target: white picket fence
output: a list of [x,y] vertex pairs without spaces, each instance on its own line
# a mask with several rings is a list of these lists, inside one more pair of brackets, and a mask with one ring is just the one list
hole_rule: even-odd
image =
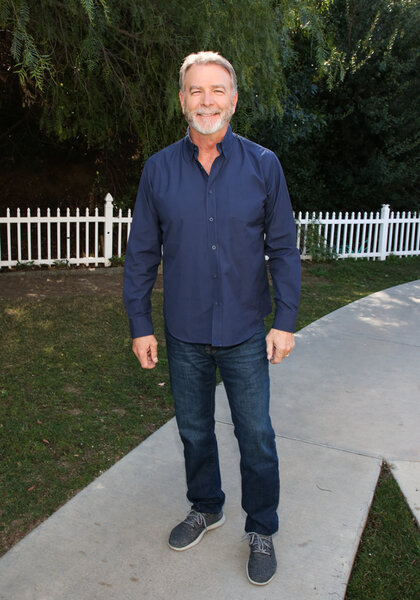
[[123,217],[121,208],[115,216],[112,194],[106,194],[103,214],[99,214],[97,207],[92,215],[87,208],[83,215],[78,208],[73,216],[68,208],[63,215],[59,209],[53,215],[49,208],[43,216],[39,208],[34,216],[28,208],[24,216],[18,208],[16,216],[11,216],[9,208],[6,217],[0,217],[0,269],[6,266],[10,268],[25,264],[36,265],[60,265],[111,266],[113,257],[121,257],[124,253],[129,234],[132,217],[131,210]]
[[382,205],[381,212],[347,213],[319,213],[305,214],[299,213],[296,220],[297,226],[297,244],[304,259],[310,252],[307,242],[317,243],[319,249],[329,250],[331,255],[341,258],[364,258],[385,260],[388,255],[405,256],[420,255],[420,213],[391,212],[389,205]]
[[[59,210],[53,215],[49,209],[43,217],[39,208],[34,216],[28,208],[24,216],[18,208],[16,216],[11,216],[9,208],[6,217],[0,217],[0,268],[11,268],[21,265],[63,265],[108,266],[124,254],[130,230],[132,216],[130,209],[124,217],[121,208],[115,216],[112,196],[107,193],[102,216],[96,208],[92,215],[87,208],[84,215],[77,209],[73,216],[68,209],[64,215]],[[383,205],[381,211],[376,213],[341,213],[298,214],[296,218],[297,230],[297,246],[300,250],[303,258],[310,258],[314,243],[323,251],[327,251],[339,258],[353,257],[385,260],[388,255],[407,256],[420,254],[420,213],[392,213],[388,205]]]

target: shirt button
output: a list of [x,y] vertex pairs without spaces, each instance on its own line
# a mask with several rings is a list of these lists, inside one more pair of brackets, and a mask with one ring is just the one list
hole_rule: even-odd
[[213,222],[214,220],[213,216],[212,218],[211,216],[209,219],[210,222]]
[[213,278],[216,279],[217,277],[216,273],[215,275],[214,273]]
[[213,190],[209,190],[209,194],[212,194],[213,192]]
[[212,245],[212,250],[216,250],[216,245]]

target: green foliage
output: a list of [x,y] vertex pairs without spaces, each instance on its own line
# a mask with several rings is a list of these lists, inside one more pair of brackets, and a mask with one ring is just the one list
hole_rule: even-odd
[[279,36],[277,27],[279,16],[273,11],[269,0],[245,0],[239,5],[233,0],[215,0],[192,3],[182,0],[147,0],[138,4],[127,0],[73,0],[60,5],[50,0],[39,0],[36,11],[24,0],[1,0],[8,9],[0,12],[1,24],[12,32],[11,54],[22,85],[33,92],[37,88],[43,89],[42,95],[32,93],[31,99],[41,110],[41,127],[61,140],[70,140],[82,137],[89,146],[115,148],[133,138],[144,159],[157,149],[176,140],[186,130],[178,104],[177,73],[183,57],[190,52],[210,48],[220,51],[230,59],[238,70],[241,100],[237,121],[243,134],[252,130],[252,114],[276,116],[281,110],[279,99],[284,86],[280,51],[288,42]]
[[302,238],[302,247],[304,254],[309,255],[311,259],[316,262],[321,262],[335,260],[339,257],[338,256],[335,250],[329,246],[327,241],[321,232],[321,224],[315,219],[314,219],[305,226]]
[[116,256],[118,255],[113,255],[109,260],[111,266],[113,267],[124,266],[125,256],[126,255]]
[[419,174],[418,170],[420,111],[419,97],[420,87],[417,75],[420,57],[418,39],[420,23],[420,2],[391,2],[381,0],[365,3],[337,0],[329,15],[336,46],[345,57],[343,63],[345,74],[343,81],[331,94],[323,93],[322,100],[326,110],[331,116],[323,137],[318,140],[321,152],[330,165],[334,160],[334,167],[329,176],[327,200],[330,207],[334,197],[346,199],[346,209],[354,209],[362,203],[368,208],[377,208],[383,203],[389,203],[395,208],[419,209],[418,194]]
[[17,262],[14,268],[17,270],[24,270],[28,268],[33,267],[34,263],[34,261],[32,260],[30,261],[17,261]]
[[104,174],[103,186],[113,193],[119,206],[133,204],[139,174],[147,156],[184,135],[185,123],[179,109],[177,75],[182,59],[190,52],[206,49],[218,50],[234,64],[238,75],[239,105],[232,124],[235,130],[276,151],[283,163],[295,210],[372,210],[387,202],[395,209],[418,209],[419,168],[419,56],[420,0],[373,0],[369,2],[349,0],[202,0],[192,3],[185,0],[69,0],[63,4],[52,0],[38,0],[36,6],[28,0],[0,0],[0,21],[5,93],[0,98],[0,115],[4,121],[11,106],[24,105],[14,116],[18,122],[28,115],[50,140],[93,153]]
[[70,264],[68,260],[66,259],[58,259],[53,261],[53,266],[57,269],[66,269],[70,268]]
[[294,39],[294,47],[299,54],[296,60],[297,70],[288,74],[287,84],[295,96],[294,127],[303,134],[294,136],[290,133],[292,120],[285,115],[282,123],[274,125],[273,130],[283,127],[281,136],[267,138],[266,143],[276,148],[282,160],[296,209],[313,210],[376,210],[384,203],[390,203],[392,208],[418,210],[420,120],[419,53],[418,32],[420,25],[420,2],[376,0],[365,4],[354,0],[334,0],[322,12],[325,35],[329,45],[329,56],[323,71],[312,66],[311,47],[298,31]]
[[15,71],[18,75],[24,96],[25,101],[29,103],[34,100],[34,96],[31,92],[27,85],[28,80],[33,80],[35,89],[43,90],[46,75],[52,75],[52,64],[50,56],[44,54],[40,51],[34,38],[29,31],[30,13],[30,9],[27,0],[4,0],[0,9],[0,25],[6,27],[9,22],[14,22],[14,28],[10,51],[12,57],[15,62]]

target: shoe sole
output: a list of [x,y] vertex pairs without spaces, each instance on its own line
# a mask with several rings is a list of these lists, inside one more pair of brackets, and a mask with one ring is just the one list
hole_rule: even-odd
[[184,551],[193,547],[199,543],[203,537],[206,532],[217,528],[221,526],[225,523],[226,519],[224,513],[220,520],[210,525],[205,529],[201,533],[195,540],[188,545],[183,547],[175,547],[168,543],[169,548],[176,551]]
[[248,570],[248,564],[246,567],[246,571],[247,577],[250,583],[251,583],[258,586],[262,586],[266,585],[272,581],[275,576],[276,572],[273,574],[271,578],[266,581],[262,582],[258,582],[253,580],[250,576]]

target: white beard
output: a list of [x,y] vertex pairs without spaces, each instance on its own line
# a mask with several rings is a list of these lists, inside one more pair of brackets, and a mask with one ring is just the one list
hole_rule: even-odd
[[189,125],[195,129],[198,132],[204,135],[207,135],[215,133],[221,129],[230,122],[231,118],[234,113],[234,107],[232,102],[228,109],[226,109],[218,113],[217,112],[218,118],[207,123],[198,122],[197,115],[202,114],[214,114],[212,113],[207,113],[203,110],[189,111],[185,105],[183,113]]

